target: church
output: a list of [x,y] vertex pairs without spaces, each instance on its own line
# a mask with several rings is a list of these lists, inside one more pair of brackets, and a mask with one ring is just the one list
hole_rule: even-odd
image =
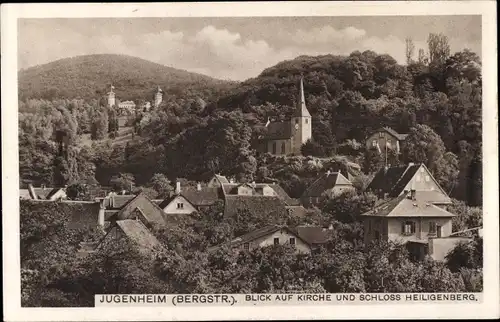
[[300,83],[299,98],[294,112],[290,120],[283,122],[266,122],[264,133],[259,139],[259,146],[258,150],[263,153],[270,153],[274,155],[300,155],[302,145],[312,138],[312,118],[306,106],[305,101],[303,82],[302,77]]

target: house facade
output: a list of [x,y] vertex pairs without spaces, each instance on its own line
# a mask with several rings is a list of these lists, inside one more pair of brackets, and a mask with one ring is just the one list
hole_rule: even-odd
[[427,255],[436,260],[443,260],[448,252],[455,247],[456,244],[464,239],[463,237],[456,237],[452,236],[452,219],[455,215],[440,207],[433,204],[426,200],[425,196],[420,199],[418,191],[412,190],[410,192],[378,205],[373,209],[363,214],[364,238],[365,244],[378,240],[405,244],[408,248],[412,256],[417,259],[422,259]]
[[372,134],[366,139],[366,150],[377,149],[381,153],[383,153],[385,148],[395,151],[399,154],[401,149],[401,146],[405,139],[408,134],[401,134],[392,129],[387,127],[380,128]]
[[[231,249],[238,251],[248,251],[259,248],[276,245],[292,245],[298,253],[311,253],[311,246],[296,233],[291,229],[285,226],[270,226],[266,226],[236,238],[231,241],[228,245]],[[219,247],[215,247],[210,249],[211,250],[217,249]]]
[[290,120],[283,122],[269,122],[266,124],[264,134],[259,140],[259,146],[258,150],[263,153],[270,153],[274,155],[300,155],[302,145],[312,138],[312,118],[306,106],[303,85],[303,78],[300,81],[300,88],[299,99],[293,115]]

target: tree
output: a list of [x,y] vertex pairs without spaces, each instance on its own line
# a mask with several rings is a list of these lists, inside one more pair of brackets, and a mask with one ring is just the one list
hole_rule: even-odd
[[356,221],[360,221],[360,215],[365,212],[373,208],[377,200],[376,196],[370,193],[364,193],[359,195],[355,192],[345,192],[327,201],[321,211],[332,220],[337,220],[344,223],[351,223]]
[[129,173],[121,173],[117,175],[114,175],[110,180],[110,184],[116,192],[117,191],[127,191],[131,192],[135,183],[135,179],[133,175]]
[[413,62],[413,58],[415,47],[415,46],[412,39],[411,38],[407,38],[405,39],[406,49],[405,53],[406,55],[406,61],[407,65],[409,65]]
[[402,156],[405,163],[411,162],[420,163],[425,163],[430,170],[433,171],[437,168],[438,162],[443,156],[445,152],[444,144],[440,137],[427,125],[418,124],[412,128],[405,140],[405,143],[402,147]]
[[70,185],[66,188],[66,193],[69,199],[76,200],[88,200],[90,199],[90,195],[89,186],[86,184],[78,183],[74,183]]
[[479,269],[483,267],[483,242],[482,238],[476,238],[472,241],[467,241],[458,243],[446,256],[446,264],[449,269],[453,272],[458,272],[462,268],[475,269]]
[[442,34],[437,34],[431,33],[428,37],[427,44],[428,42],[429,59],[429,63],[434,66],[439,67],[443,66],[450,54],[450,47],[448,37]]
[[91,136],[92,140],[99,140],[104,139],[109,131],[108,130],[109,123],[108,120],[108,115],[106,111],[101,111],[103,112],[95,112],[91,118],[92,122],[91,129]]
[[171,182],[164,174],[160,173],[155,173],[148,183],[147,186],[153,189],[157,192],[159,198],[165,198],[169,197],[171,192],[173,191],[173,186],[172,188]]

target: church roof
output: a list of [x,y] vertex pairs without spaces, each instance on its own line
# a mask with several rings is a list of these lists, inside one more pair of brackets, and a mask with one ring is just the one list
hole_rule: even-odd
[[292,137],[292,130],[291,123],[289,122],[272,122],[266,127],[267,131],[264,134],[264,139],[270,140],[289,139]]
[[307,109],[305,102],[305,98],[303,84],[303,78],[301,78],[300,83],[300,87],[299,98],[295,111],[293,115],[295,117],[312,117]]

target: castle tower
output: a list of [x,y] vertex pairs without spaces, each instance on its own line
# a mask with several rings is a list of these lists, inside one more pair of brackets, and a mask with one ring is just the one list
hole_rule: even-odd
[[159,105],[160,105],[162,101],[162,97],[163,93],[160,87],[158,85],[158,89],[155,95],[155,101],[154,105],[156,109]]
[[115,86],[111,85],[110,92],[108,94],[108,106],[110,107],[115,105],[115,95],[114,90],[113,92],[114,87]]
[[291,119],[292,137],[292,153],[295,155],[300,155],[302,145],[312,138],[312,118],[306,106],[305,102],[305,98],[303,84],[303,78],[300,78],[300,84],[299,95],[296,108],[294,113]]

